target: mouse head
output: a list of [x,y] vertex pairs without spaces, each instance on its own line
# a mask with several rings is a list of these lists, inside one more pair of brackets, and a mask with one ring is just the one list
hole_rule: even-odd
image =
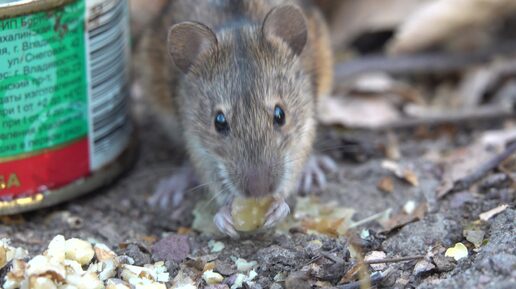
[[184,74],[179,89],[179,99],[186,142],[192,159],[203,179],[210,186],[210,190],[226,199],[234,196],[259,197],[271,194],[284,197],[292,191],[312,146],[315,128],[314,113],[314,95],[309,73],[304,69],[301,55],[307,43],[307,28],[305,19],[300,9],[290,4],[272,9],[260,24],[249,23],[223,30],[216,34],[209,28],[201,23],[185,22],[174,25],[169,32],[168,51],[174,63]]

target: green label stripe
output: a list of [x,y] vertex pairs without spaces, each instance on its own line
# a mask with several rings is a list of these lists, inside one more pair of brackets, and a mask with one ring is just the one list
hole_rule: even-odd
[[37,13],[8,19],[0,20],[0,157],[11,157],[57,146],[86,136],[88,131],[86,55],[84,34],[85,0],[80,0],[56,10]]

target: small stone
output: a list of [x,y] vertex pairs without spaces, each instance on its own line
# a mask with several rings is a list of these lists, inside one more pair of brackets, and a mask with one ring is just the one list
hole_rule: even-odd
[[190,252],[190,246],[188,241],[188,237],[183,235],[171,235],[162,239],[153,245],[152,250],[153,258],[157,260],[173,261],[179,263],[187,257]]
[[425,259],[421,259],[423,260],[418,261],[415,266],[413,272],[416,276],[427,273],[433,270],[436,266],[430,262]]
[[209,240],[208,244],[211,253],[217,253],[222,251],[225,247],[224,243],[220,241]]
[[126,249],[122,251],[122,255],[123,254],[130,257],[134,260],[134,265],[140,266],[151,263],[151,257],[149,253],[143,251],[137,244],[131,243],[129,244],[128,244]]
[[485,259],[482,263],[483,267],[489,270],[489,268],[493,269],[500,274],[509,276],[513,273],[516,266],[516,256],[506,253],[499,253]]
[[233,275],[235,272],[236,274],[236,268],[235,270],[234,265],[224,261],[218,260],[216,260],[215,263],[215,270],[223,275],[228,276]]
[[441,272],[448,272],[454,269],[455,265],[454,261],[453,263],[453,258],[442,256],[444,255],[437,255],[432,258],[433,262],[436,266],[438,271]]
[[462,207],[465,203],[470,203],[475,201],[474,197],[471,193],[467,191],[462,191],[464,192],[459,192],[452,195],[450,202],[451,209],[452,208],[458,208]]
[[479,278],[479,283],[484,284],[485,284],[491,281],[491,277],[490,277],[486,275],[481,275]]
[[303,272],[293,272],[286,278],[285,283],[286,289],[311,289],[311,285],[308,281],[308,276]]
[[484,239],[485,233],[484,231],[480,230],[464,230],[463,233],[464,237],[470,242],[477,248],[481,246]]
[[247,272],[254,268],[257,264],[257,262],[255,261],[248,261],[242,258],[239,258],[235,260],[235,264],[238,272]]
[[283,287],[278,283],[273,283],[270,287],[270,289],[283,289]]

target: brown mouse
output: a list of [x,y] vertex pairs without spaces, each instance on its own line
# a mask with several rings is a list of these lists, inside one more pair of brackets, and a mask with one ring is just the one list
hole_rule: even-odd
[[273,227],[290,212],[284,198],[297,190],[310,190],[316,182],[323,187],[325,180],[322,168],[331,169],[336,166],[326,157],[311,157],[316,128],[316,106],[321,97],[329,93],[332,85],[332,53],[326,25],[319,11],[307,1],[267,0],[215,0],[203,1],[180,0],[167,3],[159,17],[143,35],[136,68],[141,79],[143,95],[150,100],[150,107],[156,114],[174,142],[184,142],[193,170],[188,166],[169,180],[161,183],[151,202],[168,208],[170,195],[177,201],[197,181],[207,187],[221,207],[214,220],[219,230],[232,237],[239,237],[233,225],[230,207],[234,196],[253,197],[274,196],[275,201],[266,217],[264,228]]

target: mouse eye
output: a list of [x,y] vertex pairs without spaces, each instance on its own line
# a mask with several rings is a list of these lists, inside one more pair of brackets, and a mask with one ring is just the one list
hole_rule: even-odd
[[229,131],[229,126],[225,116],[222,112],[218,112],[215,117],[215,122],[214,120],[215,127],[217,131],[218,132],[222,134],[227,134]]
[[285,114],[283,110],[280,106],[276,105],[274,109],[274,125],[277,126],[283,126],[285,123],[286,117],[285,119]]

